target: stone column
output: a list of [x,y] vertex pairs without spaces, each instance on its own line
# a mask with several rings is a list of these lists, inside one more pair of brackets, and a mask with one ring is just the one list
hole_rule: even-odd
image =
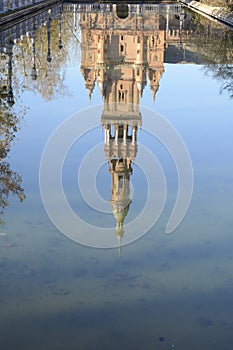
[[115,126],[115,144],[118,145],[118,126]]
[[136,126],[133,126],[132,129],[132,143],[134,146],[136,139]]

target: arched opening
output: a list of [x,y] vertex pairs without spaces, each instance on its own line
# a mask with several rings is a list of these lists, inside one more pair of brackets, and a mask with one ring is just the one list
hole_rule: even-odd
[[129,8],[127,4],[117,4],[116,7],[116,13],[118,17],[119,18],[124,19],[128,17],[129,12]]

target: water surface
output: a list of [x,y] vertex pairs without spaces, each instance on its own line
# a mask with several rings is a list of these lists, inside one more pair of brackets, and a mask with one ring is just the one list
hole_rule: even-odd
[[[1,215],[0,260],[1,344],[4,349],[102,349],[196,349],[231,349],[233,320],[232,225],[233,172],[232,147],[232,31],[208,21],[179,7],[161,7],[131,6],[126,12],[111,5],[81,6],[65,3],[1,32],[1,169],[0,186],[2,211]],[[130,133],[127,139],[133,150],[127,159],[130,164],[124,166],[123,174],[129,176],[134,191],[123,193],[127,209],[123,210],[118,197],[112,197],[113,175],[109,170],[112,164],[127,158],[113,156],[104,143],[105,122],[100,112],[98,126],[86,134],[70,148],[64,163],[63,178],[64,192],[73,210],[85,220],[99,227],[114,227],[118,224],[111,210],[114,205],[125,214],[121,249],[96,249],[75,243],[59,231],[50,220],[43,206],[39,186],[39,169],[42,153],[49,138],[57,127],[75,113],[100,105],[104,112],[117,98],[125,107],[132,103],[138,117],[135,144]],[[184,140],[192,160],[194,175],[194,188],[190,206],[181,224],[169,236],[164,231],[177,196],[178,182],[176,167],[164,145],[142,128],[146,115],[143,108],[148,108],[161,115],[174,126]],[[143,144],[158,158],[166,178],[167,194],[164,209],[157,223],[140,239],[129,245],[124,245],[127,234],[126,224],[139,215],[146,201],[147,191],[146,173],[136,163],[142,149]],[[82,200],[76,174],[83,159],[98,143],[102,144],[103,160],[96,178],[98,191],[106,201],[111,200],[108,214],[98,213]],[[126,121],[118,119],[119,131]],[[155,199],[158,193],[150,193]],[[49,173],[51,182],[54,174]]]

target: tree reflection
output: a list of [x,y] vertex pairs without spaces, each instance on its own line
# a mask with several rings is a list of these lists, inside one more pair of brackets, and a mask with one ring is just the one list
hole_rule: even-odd
[[212,65],[207,65],[205,68],[208,73],[210,72],[214,78],[222,82],[222,84],[220,92],[227,91],[230,95],[231,98],[233,98],[233,69],[232,65],[226,64],[223,65],[219,64],[216,64]]
[[204,18],[196,14],[195,19],[196,27],[194,33],[194,40],[200,53],[205,54],[205,65],[204,69],[206,73],[211,75],[215,79],[216,79],[222,83],[221,87],[220,92],[227,91],[232,99],[233,97],[233,32],[227,29],[223,29],[223,28],[208,21]]
[[[5,161],[4,161],[0,163],[0,204],[1,208],[4,208],[9,205],[9,201],[8,198],[10,194],[11,193],[17,196],[21,203],[25,198],[24,189],[21,187],[22,179],[16,172],[13,172],[11,168],[9,163]],[[0,225],[4,224],[4,222],[0,217]],[[2,210],[0,213],[3,214]]]
[[70,30],[65,20],[62,20],[62,16],[61,14],[56,18],[52,20],[48,12],[47,24],[33,30],[27,35],[22,36],[17,43],[17,48],[15,58],[15,65],[17,66],[17,70],[14,75],[15,89],[20,91],[21,89],[29,91],[39,92],[46,101],[50,101],[58,96],[65,96],[69,95],[69,88],[64,84],[67,62],[69,59],[68,53],[71,41],[70,34]]
[[[9,201],[10,195],[14,195],[22,202],[25,198],[24,190],[22,187],[22,180],[21,176],[12,170],[10,164],[7,160],[14,139],[19,127],[21,112],[15,113],[14,104],[19,108],[19,104],[15,103],[24,91],[30,91],[39,92],[44,99],[48,101],[60,95],[64,96],[69,94],[68,89],[64,84],[67,61],[69,60],[68,51],[73,42],[73,38],[70,38],[70,29],[67,22],[68,16],[64,19],[62,15],[62,7],[45,12],[43,23],[39,26],[41,21],[40,17],[31,19],[26,21],[24,26],[7,29],[1,36],[0,59],[1,57],[0,74],[0,215],[4,214],[2,209],[9,205]],[[5,223],[0,217],[0,225]],[[31,28],[26,33],[25,28]]]
[[209,73],[216,79],[223,83],[222,84],[220,92],[226,91],[229,93],[231,98],[233,98],[233,68],[232,64],[233,56],[233,33],[230,31],[224,31],[220,39],[216,38],[213,43],[211,52],[213,53],[209,55],[210,61],[206,65],[205,69]]
[[[10,194],[16,195],[21,202],[26,198],[24,191],[21,185],[22,180],[21,176],[12,170],[9,162],[5,160],[10,150],[13,141],[15,137],[15,134],[18,130],[19,119],[14,112],[11,106],[7,102],[4,98],[0,97],[0,104],[1,108],[0,113],[0,207],[4,208],[9,205],[9,199]],[[0,216],[0,225],[4,225],[4,222]],[[2,215],[4,211],[1,211],[0,214]]]

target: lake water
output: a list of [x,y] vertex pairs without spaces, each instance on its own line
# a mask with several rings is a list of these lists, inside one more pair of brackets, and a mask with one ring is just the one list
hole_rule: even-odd
[[0,262],[0,341],[2,349],[47,350],[59,349],[80,350],[130,349],[231,350],[233,341],[233,230],[233,164],[232,160],[233,142],[233,67],[233,31],[192,13],[186,12],[178,5],[143,5],[117,6],[113,4],[74,5],[65,2],[16,25],[1,30],[1,133],[0,196],[1,205]]

